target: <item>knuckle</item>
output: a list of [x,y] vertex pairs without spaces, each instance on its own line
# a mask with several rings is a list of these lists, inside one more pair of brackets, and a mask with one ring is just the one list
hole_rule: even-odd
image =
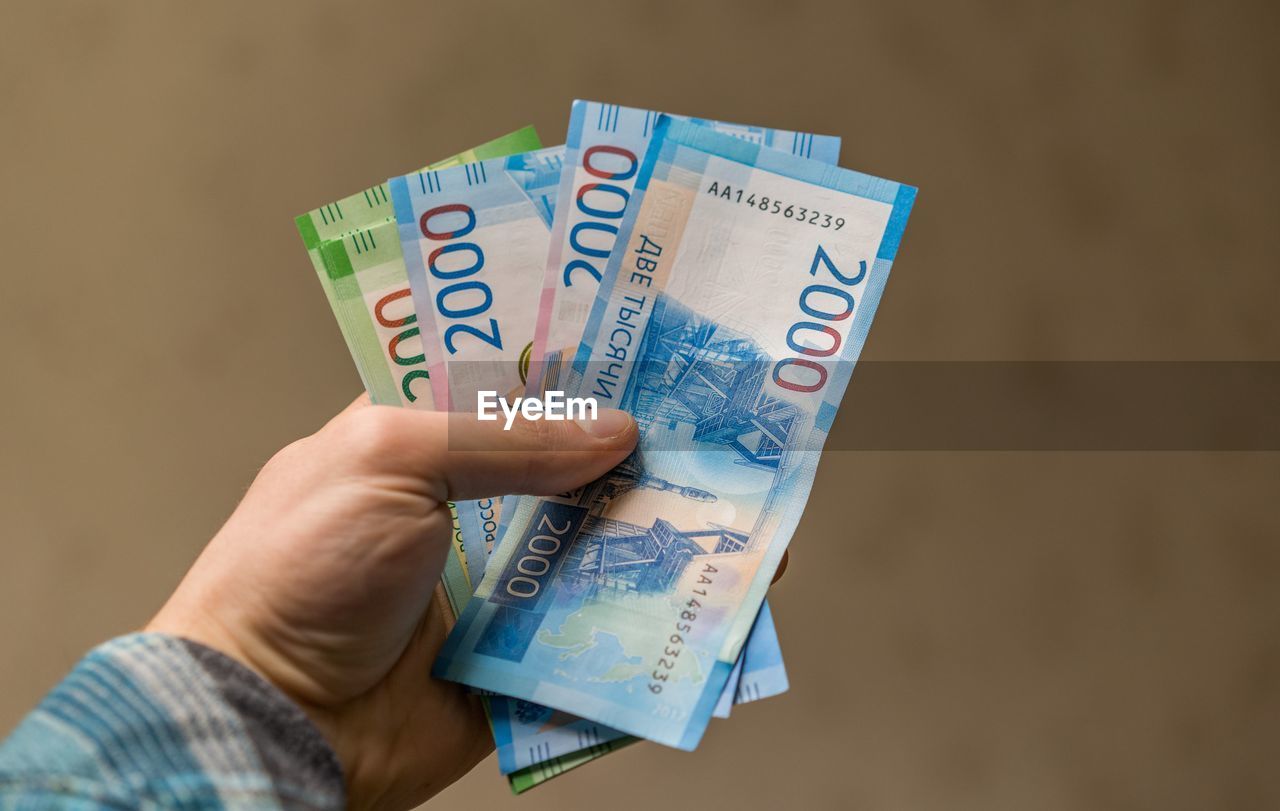
[[547,485],[548,473],[542,459],[535,453],[527,453],[524,457],[520,467],[520,490],[524,493],[530,493]]
[[305,459],[311,444],[311,437],[304,437],[293,441],[276,451],[266,462],[262,467],[261,473],[270,476],[281,470],[287,470],[295,464],[295,460]]
[[395,452],[403,443],[399,422],[391,408],[369,407],[345,414],[334,426],[338,439],[346,451],[359,459],[371,459],[382,458]]
[[515,447],[533,449],[541,449],[547,447],[554,439],[551,425],[545,420],[532,420],[521,417],[513,425],[513,429],[516,435],[512,437]]
[[560,424],[542,420],[534,420],[526,422],[530,441],[537,449],[556,450],[562,443],[560,428]]
[[547,488],[551,479],[555,479],[555,466],[549,464],[552,454],[564,444],[559,424],[541,420],[522,420],[512,429],[520,433],[509,446],[511,451],[516,454],[515,464],[511,469],[513,476],[513,485],[522,493],[538,492]]

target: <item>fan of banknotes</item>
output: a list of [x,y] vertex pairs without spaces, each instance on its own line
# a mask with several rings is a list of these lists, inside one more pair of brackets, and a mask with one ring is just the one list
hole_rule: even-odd
[[642,430],[637,452],[599,481],[555,497],[516,496],[456,503],[454,542],[441,579],[457,619],[432,675],[469,685],[485,698],[502,772],[517,793],[643,738],[686,750],[696,747],[712,717],[728,718],[733,705],[776,696],[789,686],[765,593],[804,508],[822,448],[885,286],[917,189],[837,167],[840,138],[699,119],[580,100],[571,106],[566,145],[544,148],[530,126],[301,215],[295,222],[372,402],[399,407],[478,413],[482,394],[550,400],[550,393],[632,413]]

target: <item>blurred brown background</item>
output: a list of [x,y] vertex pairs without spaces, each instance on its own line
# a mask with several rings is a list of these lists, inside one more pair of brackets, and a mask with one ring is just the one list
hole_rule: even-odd
[[[570,100],[580,97],[843,135],[843,165],[914,183],[923,189],[864,357],[883,360],[1280,359],[1278,7],[1273,3],[628,2],[624,3],[9,3],[0,32],[0,250],[5,261],[0,326],[4,391],[0,437],[0,729],[8,730],[89,646],[145,622],[275,448],[314,428],[357,393],[359,382],[291,222],[294,214],[532,121],[549,144],[562,140]],[[773,597],[793,690],[715,724],[696,754],[638,745],[514,799],[489,761],[434,801],[437,808],[979,808],[984,809],[1259,808],[1280,806],[1280,509],[1280,457],[1265,453],[832,452],[825,459],[784,580]]]

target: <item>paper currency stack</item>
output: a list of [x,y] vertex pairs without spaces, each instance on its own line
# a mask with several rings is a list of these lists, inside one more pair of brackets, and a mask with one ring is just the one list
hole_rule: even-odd
[[765,593],[803,510],[823,444],[871,324],[917,190],[837,167],[840,138],[697,119],[579,100],[571,108],[566,145],[544,148],[530,126],[301,215],[295,222],[373,403],[476,415],[482,392],[549,400],[548,391],[631,412],[642,429],[638,451],[599,481],[555,497],[516,496],[457,503],[453,548],[441,580],[458,620],[434,666],[433,676],[468,684],[485,696],[502,771],[517,793],[642,738],[693,750],[712,717],[728,718],[733,705],[775,696],[789,687]]

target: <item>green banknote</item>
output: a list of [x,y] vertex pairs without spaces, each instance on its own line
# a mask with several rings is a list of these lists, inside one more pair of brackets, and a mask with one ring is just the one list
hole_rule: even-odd
[[[321,244],[327,240],[339,239],[353,232],[394,218],[394,213],[385,184],[379,184],[312,210],[295,218],[295,223],[328,300],[333,305],[332,291],[320,255]],[[541,143],[532,125],[520,129],[430,165],[429,169],[442,168],[489,158],[518,153],[541,147]],[[355,358],[357,351],[340,319],[339,323],[350,351]]]
[[557,776],[602,756],[636,742],[638,738],[627,736],[584,748],[576,752],[552,758],[509,774],[508,779],[512,792],[518,795]]
[[[316,251],[322,241],[339,238],[354,231],[395,218],[385,183],[373,187],[312,210],[297,217],[295,222],[308,251]],[[542,144],[533,126],[527,126],[520,129],[427,166],[426,169],[437,169],[539,149]]]
[[[320,248],[321,264],[327,283],[329,300],[373,403],[428,410],[434,408],[428,373],[395,221],[391,220],[355,232],[343,238],[322,242]],[[442,577],[450,604],[457,614],[473,592],[466,561],[463,537],[452,505],[454,520],[452,554],[448,555]]]

